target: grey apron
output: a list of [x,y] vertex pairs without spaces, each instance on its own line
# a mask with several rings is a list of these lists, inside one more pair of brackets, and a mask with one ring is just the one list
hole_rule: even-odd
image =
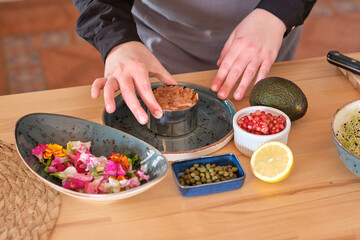
[[[243,19],[252,11],[259,2],[259,0],[180,0],[176,1],[168,0],[135,0],[134,6],[132,10],[137,26],[139,36],[143,42],[154,54],[168,71],[173,74],[217,69],[216,63],[220,55],[222,48],[233,30],[239,23]],[[297,45],[301,34],[302,26],[293,30],[284,40],[276,61],[281,61],[290,60],[294,58]]]

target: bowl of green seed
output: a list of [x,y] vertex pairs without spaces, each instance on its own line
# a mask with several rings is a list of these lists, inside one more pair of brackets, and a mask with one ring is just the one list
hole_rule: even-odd
[[245,179],[245,172],[240,162],[235,154],[223,154],[219,155],[208,156],[175,162],[172,163],[172,170],[174,179],[181,195],[185,197],[191,197],[217,193],[234,190],[241,188]]
[[339,157],[346,167],[352,172],[360,178],[360,100],[356,100],[342,106],[337,110],[333,116],[331,123],[331,131],[334,144]]

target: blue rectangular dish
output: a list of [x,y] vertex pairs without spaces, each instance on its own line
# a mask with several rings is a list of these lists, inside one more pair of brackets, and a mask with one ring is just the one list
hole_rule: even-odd
[[[177,186],[182,196],[187,197],[192,197],[229,191],[241,188],[244,182],[246,174],[237,157],[235,154],[222,154],[220,155],[208,156],[186,160],[172,163],[172,172]],[[238,171],[236,172],[237,178],[222,181],[213,183],[207,183],[199,185],[193,186],[184,186],[180,184],[178,178],[183,175],[185,170],[191,168],[194,164],[205,165],[209,163],[219,166],[231,165],[238,168]]]

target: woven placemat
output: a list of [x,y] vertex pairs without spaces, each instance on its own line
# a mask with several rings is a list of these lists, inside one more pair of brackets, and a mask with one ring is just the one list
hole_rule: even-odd
[[59,214],[61,200],[60,199],[60,194],[43,183],[28,169],[22,161],[14,145],[0,141],[0,239],[48,239],[53,229]]

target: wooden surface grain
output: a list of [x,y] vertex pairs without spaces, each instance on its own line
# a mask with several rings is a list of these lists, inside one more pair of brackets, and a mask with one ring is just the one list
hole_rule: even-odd
[[[344,104],[359,98],[360,94],[338,68],[328,63],[325,57],[278,63],[273,66],[269,75],[285,77],[295,82],[303,91],[308,99],[309,107],[305,117],[292,123],[288,144],[294,155],[294,168],[290,176],[282,182],[272,184],[263,182],[254,177],[250,169],[249,160],[238,151],[232,141],[214,154],[233,153],[238,156],[247,174],[244,185],[241,189],[223,193],[190,198],[182,197],[178,191],[170,172],[163,181],[151,189],[132,198],[111,202],[100,203],[79,200],[62,194],[62,204],[59,217],[50,239],[277,239],[360,239],[360,179],[350,172],[342,163],[337,154],[331,138],[330,123],[333,113]],[[100,123],[103,109],[103,99],[94,100],[90,99],[90,86],[79,87],[4,96],[0,96],[0,140],[14,143],[13,131],[17,119],[26,114],[34,112],[46,112],[63,114],[83,118]],[[181,82],[192,82],[209,87],[216,71],[206,71],[186,74],[176,75],[176,79]],[[241,102],[230,98],[238,110],[248,105],[249,90]],[[360,59],[360,53],[354,53],[348,56]]]

